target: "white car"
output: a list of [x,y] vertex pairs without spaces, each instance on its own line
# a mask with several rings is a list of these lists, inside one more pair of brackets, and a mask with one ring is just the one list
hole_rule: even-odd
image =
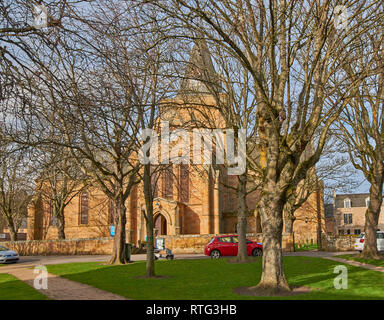
[[7,248],[3,246],[0,246],[0,263],[16,262],[19,260],[19,256],[17,252],[10,250]]
[[[365,234],[363,231],[356,240],[354,247],[355,250],[362,252],[362,251],[364,247],[365,238]],[[377,247],[378,251],[384,251],[384,231],[378,231],[377,234]]]

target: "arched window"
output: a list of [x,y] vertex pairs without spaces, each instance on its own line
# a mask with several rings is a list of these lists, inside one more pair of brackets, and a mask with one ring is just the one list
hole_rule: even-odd
[[179,197],[180,197],[179,201],[182,202],[189,202],[189,192],[190,194],[189,187],[189,179],[190,181],[189,174],[189,166],[190,165],[181,163],[180,165],[179,178],[179,191],[180,189]]
[[163,182],[162,180],[163,192],[163,196],[164,198],[172,200],[173,198],[173,179],[174,177],[173,172],[173,168],[171,164],[166,170],[162,172]]
[[157,167],[152,165],[150,166],[151,182],[151,186],[153,195],[153,199],[157,198],[159,196],[158,193],[158,185],[159,175],[157,170],[156,172]]
[[49,215],[49,224],[52,226],[56,226],[57,224],[56,217],[54,213],[54,204],[53,200],[49,200],[51,201],[47,204],[47,211]]
[[89,199],[88,192],[84,191],[86,192],[82,192],[80,196],[80,224],[88,224],[89,203]]

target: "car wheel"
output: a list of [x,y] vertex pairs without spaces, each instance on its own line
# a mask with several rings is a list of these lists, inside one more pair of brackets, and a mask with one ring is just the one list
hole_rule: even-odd
[[210,255],[212,259],[219,259],[221,257],[221,253],[217,250],[213,250]]
[[255,256],[262,256],[262,250],[260,248],[256,248],[252,251],[252,255]]

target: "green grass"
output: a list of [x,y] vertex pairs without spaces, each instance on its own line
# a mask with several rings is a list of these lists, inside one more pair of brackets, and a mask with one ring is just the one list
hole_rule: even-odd
[[7,274],[0,274],[0,300],[44,300],[49,299],[39,292],[20,280],[11,275]]
[[353,260],[359,262],[370,264],[377,266],[384,267],[384,258],[380,260],[364,259],[358,258],[358,254],[347,254],[343,255],[339,255],[336,257],[349,260]]
[[[277,299],[275,298],[241,296],[234,293],[233,289],[237,287],[256,285],[260,281],[261,269],[261,258],[256,263],[238,264],[227,263],[225,259],[214,260],[208,259],[188,260],[156,261],[156,271],[158,275],[168,276],[168,278],[156,279],[139,279],[135,277],[145,275],[145,262],[136,262],[132,264],[120,266],[110,266],[97,263],[77,263],[46,266],[49,272],[133,299],[203,299],[212,300],[239,299]],[[348,290],[335,290],[333,283],[334,279],[337,275],[333,273],[334,267],[341,264],[333,261],[320,258],[298,257],[289,257],[284,257],[284,268],[290,286],[307,286],[317,290],[313,290],[309,293],[281,298],[290,299],[384,299],[384,273],[346,265],[348,272]]]
[[295,251],[297,252],[304,251],[315,250],[319,248],[320,247],[316,244],[304,244],[303,246],[299,246],[295,244]]

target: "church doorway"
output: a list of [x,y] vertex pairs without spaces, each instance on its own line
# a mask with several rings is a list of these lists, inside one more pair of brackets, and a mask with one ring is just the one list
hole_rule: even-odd
[[162,214],[158,214],[155,218],[155,219],[154,223],[157,235],[167,235],[167,223],[166,219]]

